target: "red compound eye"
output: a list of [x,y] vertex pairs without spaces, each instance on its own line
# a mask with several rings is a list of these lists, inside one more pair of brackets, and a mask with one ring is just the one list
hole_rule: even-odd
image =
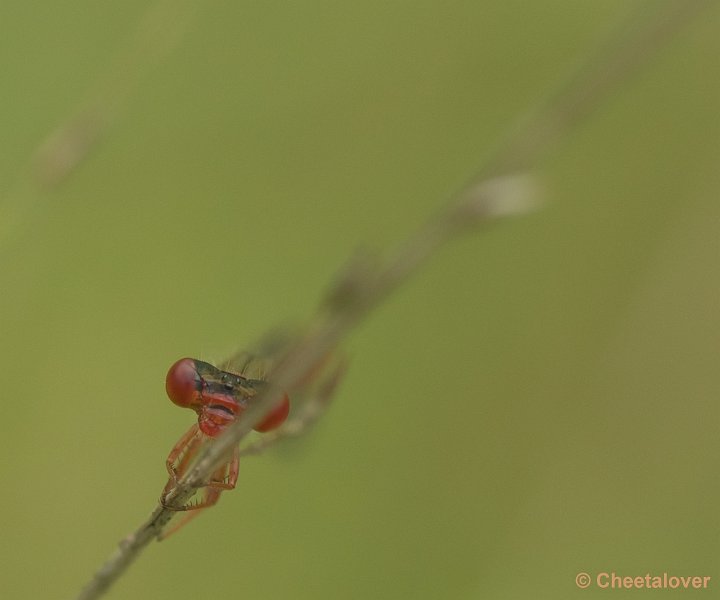
[[272,411],[257,425],[254,427],[255,431],[264,432],[270,431],[280,426],[286,419],[289,413],[290,408],[288,395],[284,394],[282,402]]
[[170,368],[166,377],[166,392],[171,401],[177,405],[183,407],[195,408],[200,404],[202,384],[201,379],[197,372],[194,360],[189,358],[183,358],[174,363]]

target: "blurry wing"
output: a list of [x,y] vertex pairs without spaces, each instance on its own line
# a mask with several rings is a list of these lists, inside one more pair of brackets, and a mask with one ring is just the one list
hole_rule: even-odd
[[291,335],[288,329],[278,329],[264,336],[247,350],[239,351],[218,365],[220,369],[239,374],[250,379],[265,380],[280,353],[286,348],[291,339]]
[[240,452],[241,457],[260,453],[282,439],[300,436],[308,432],[324,414],[333,399],[335,392],[345,373],[348,364],[345,358],[335,356],[325,362],[321,371],[317,373],[315,377],[291,397],[291,412],[289,417],[282,426],[275,430],[264,434],[250,443],[241,447]]

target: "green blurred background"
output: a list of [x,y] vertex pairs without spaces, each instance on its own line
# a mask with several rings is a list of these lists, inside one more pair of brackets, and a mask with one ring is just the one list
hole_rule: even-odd
[[[220,359],[277,323],[309,315],[331,275],[359,246],[389,248],[425,220],[464,182],[523,110],[536,104],[640,4],[626,0],[281,2],[205,2],[186,15],[187,5],[160,5],[171,39],[166,52],[132,37],[151,4],[146,1],[71,0],[36,2],[5,0],[0,5],[0,213],[13,228],[0,239],[0,344],[4,502],[0,524],[0,582],[3,598],[71,598],[121,539],[149,515],[166,480],[164,457],[194,416],[171,405],[164,395],[164,371],[181,355]],[[548,203],[541,213],[453,243],[358,330],[347,347],[353,363],[332,409],[310,438],[242,463],[238,488],[170,541],[152,545],[107,597],[168,599],[213,598],[582,598],[603,592],[575,588],[578,571],[713,576],[702,598],[720,597],[718,443],[720,251],[719,9],[716,5],[662,50],[648,69],[617,92],[542,165]],[[40,193],[26,186],[28,161],[51,129],[104,89],[119,109],[99,145],[57,189]],[[175,19],[185,18],[184,36],[173,34]],[[612,598],[637,597],[642,591],[614,591]]]

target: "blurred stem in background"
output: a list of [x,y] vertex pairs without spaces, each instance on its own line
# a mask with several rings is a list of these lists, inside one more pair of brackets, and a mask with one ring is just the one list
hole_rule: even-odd
[[0,198],[0,250],[30,221],[41,196],[59,186],[89,155],[119,116],[139,87],[144,77],[161,64],[181,43],[196,13],[200,0],[158,0],[151,4],[121,46],[101,79],[97,81],[78,103],[78,108],[43,139],[23,172],[19,174],[15,187]]

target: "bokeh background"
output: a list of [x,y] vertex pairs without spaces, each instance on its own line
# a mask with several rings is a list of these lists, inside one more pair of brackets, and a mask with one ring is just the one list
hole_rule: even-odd
[[[4,0],[0,5],[0,218],[0,363],[2,367],[2,477],[6,487],[0,521],[0,582],[2,598],[71,598],[125,535],[149,515],[166,480],[164,457],[194,417],[170,404],[164,393],[164,371],[181,355],[220,359],[278,323],[308,316],[333,273],[358,247],[390,248],[429,217],[476,169],[518,116],[541,100],[640,5],[626,0],[279,2],[208,1],[195,4],[74,0],[35,2]],[[720,244],[719,10],[716,5],[662,49],[648,69],[618,90],[540,166],[548,202],[540,213],[455,242],[360,327],[347,346],[352,365],[332,409],[311,437],[242,463],[239,487],[176,536],[147,550],[107,598],[360,598],[579,598],[602,593],[574,586],[578,571],[713,576],[706,598],[720,594],[719,540]],[[27,167],[48,133],[86,106],[97,106],[109,121],[99,142],[58,186],[38,191]],[[612,592],[613,598],[636,597],[634,590]]]

